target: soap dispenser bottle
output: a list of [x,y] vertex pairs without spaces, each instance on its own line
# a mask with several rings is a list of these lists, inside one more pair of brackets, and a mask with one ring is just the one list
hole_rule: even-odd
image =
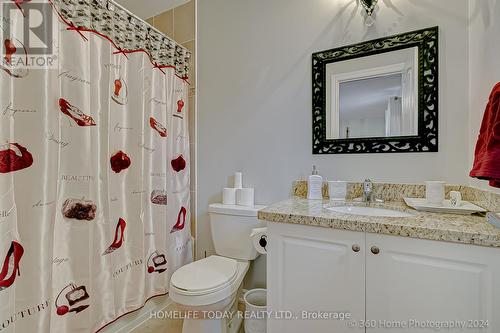
[[323,196],[322,195],[323,180],[322,176],[318,175],[316,168],[317,167],[313,165],[313,169],[312,173],[308,178],[308,193],[307,198],[310,200],[322,200]]

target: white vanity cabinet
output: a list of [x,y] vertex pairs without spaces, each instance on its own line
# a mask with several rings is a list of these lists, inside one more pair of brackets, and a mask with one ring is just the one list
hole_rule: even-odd
[[[268,311],[290,311],[300,320],[278,319],[271,317],[268,321],[268,333],[365,332],[432,332],[428,325],[465,325],[464,329],[445,329],[440,331],[455,332],[479,332],[500,333],[500,249],[453,243],[341,230],[310,226],[281,223],[268,223],[268,266]],[[302,311],[313,312],[350,312],[352,320],[309,320],[301,318]]]
[[[500,332],[500,249],[453,243],[366,233],[366,319],[373,322],[367,322],[367,332],[376,333],[391,331],[387,325],[406,324],[410,327],[399,330],[405,332],[429,332],[434,330],[421,325],[437,323],[465,324],[464,329],[439,330],[450,332]],[[391,329],[398,331],[397,327]]]
[[[364,332],[364,329],[347,329],[346,321],[302,318],[302,311],[307,311],[312,317],[314,313],[337,312],[349,312],[357,320],[363,320],[365,316],[365,233],[289,224],[269,223],[268,228],[267,282],[268,292],[268,310],[273,311],[268,321],[268,333],[275,333]],[[275,314],[279,316],[281,311],[289,311],[280,316],[286,317],[291,313],[300,320],[274,318]]]

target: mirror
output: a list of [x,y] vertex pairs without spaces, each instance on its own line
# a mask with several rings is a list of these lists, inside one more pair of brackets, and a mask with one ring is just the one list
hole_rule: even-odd
[[313,150],[314,154],[335,153],[408,152],[437,151],[437,124],[438,88],[437,84],[438,64],[437,52],[438,44],[436,27],[325,51],[313,54]]
[[374,55],[341,62],[330,63],[326,65],[327,81],[327,113],[327,139],[338,139],[399,136],[408,136],[417,135],[418,127],[418,102],[417,98],[418,76],[417,47],[395,51],[385,55]]

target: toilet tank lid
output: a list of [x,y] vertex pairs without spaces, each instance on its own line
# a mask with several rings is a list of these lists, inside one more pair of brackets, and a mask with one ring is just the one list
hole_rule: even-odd
[[235,205],[226,205],[218,203],[214,203],[209,205],[209,213],[213,213],[227,215],[244,216],[253,217],[257,216],[258,211],[267,207],[263,205],[256,205],[251,207]]

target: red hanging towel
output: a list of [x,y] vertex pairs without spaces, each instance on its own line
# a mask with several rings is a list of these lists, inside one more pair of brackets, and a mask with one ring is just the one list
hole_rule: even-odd
[[489,185],[500,188],[500,81],[494,87],[490,95],[483,118],[475,150],[475,157],[473,167],[470,173],[470,177],[474,177],[481,179],[489,180]]

